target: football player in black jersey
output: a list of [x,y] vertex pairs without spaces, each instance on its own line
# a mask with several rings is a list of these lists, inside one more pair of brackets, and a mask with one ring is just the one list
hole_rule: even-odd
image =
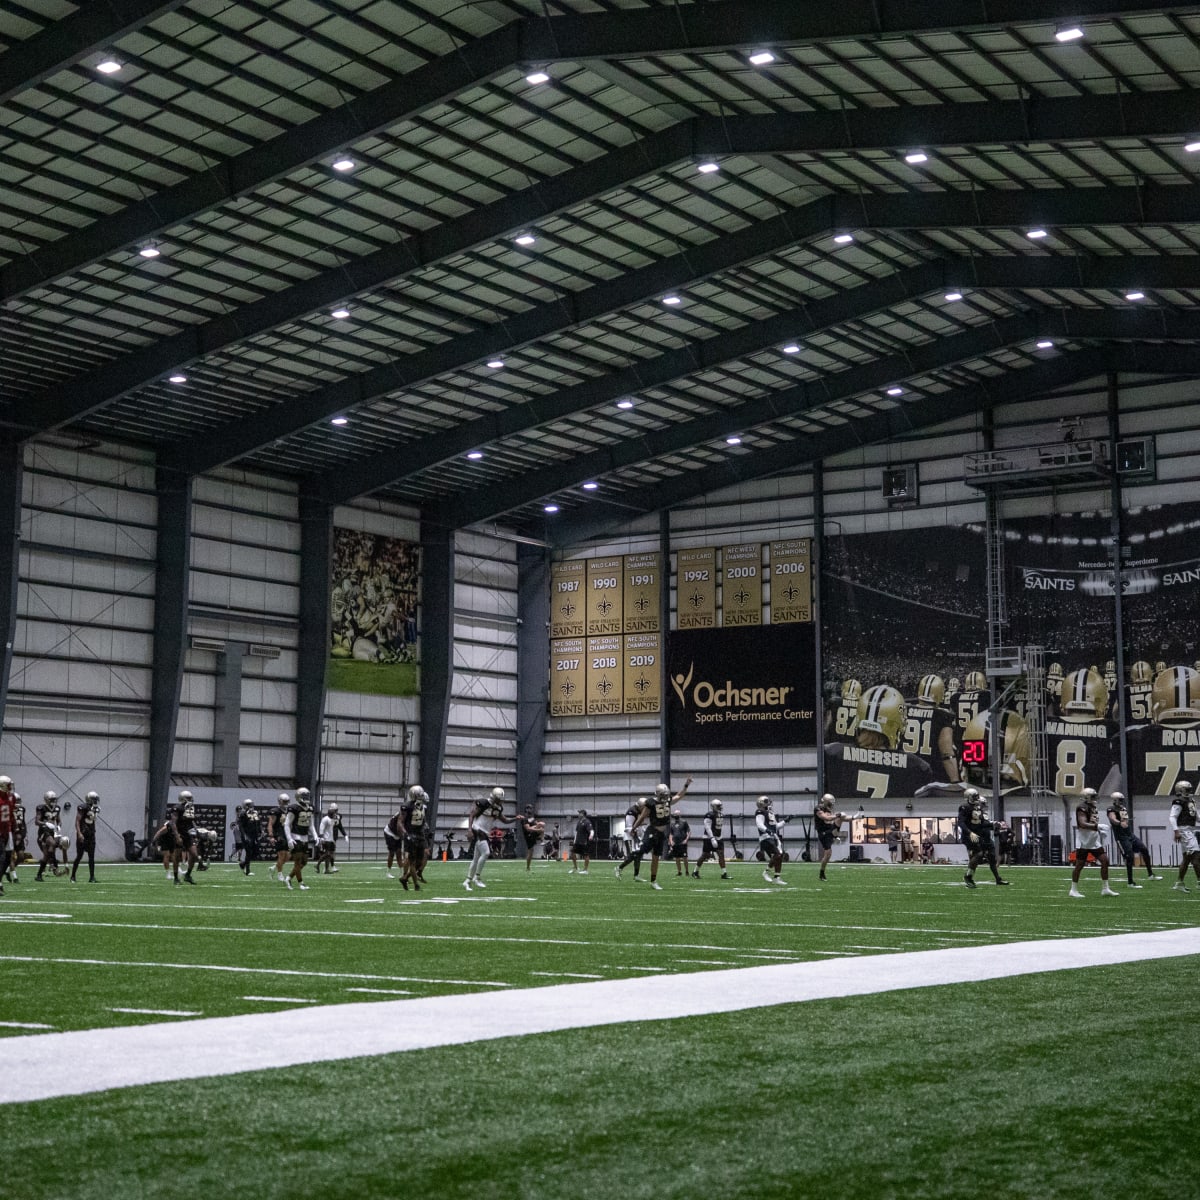
[[259,853],[260,815],[252,798],[246,798],[237,817],[237,821],[241,838],[241,855],[238,865],[247,877],[252,875],[251,864]]
[[1181,845],[1181,859],[1178,878],[1172,889],[1186,892],[1190,891],[1185,884],[1189,864],[1200,881],[1200,846],[1197,833],[1197,808],[1192,785],[1188,780],[1180,780],[1175,784],[1169,818],[1174,840]]
[[1107,815],[1114,839],[1121,848],[1127,871],[1127,886],[1133,889],[1140,889],[1142,885],[1137,884],[1134,879],[1134,866],[1135,856],[1140,853],[1143,857],[1149,879],[1158,880],[1162,878],[1154,873],[1150,851],[1146,844],[1133,832],[1132,819],[1123,794],[1119,792],[1113,792],[1109,799]]
[[386,878],[391,879],[395,878],[392,872],[393,864],[402,869],[403,874],[404,860],[404,833],[405,825],[402,810],[404,801],[400,808],[385,824],[383,828],[383,834],[387,850]]
[[1007,886],[1008,882],[1001,877],[998,871],[997,858],[993,835],[999,824],[988,819],[986,799],[974,788],[968,788],[964,793],[964,799],[958,810],[958,821],[961,838],[968,851],[968,869],[964,876],[964,882],[968,888],[975,889],[975,870],[983,862],[987,863],[997,885]]
[[634,868],[634,882],[641,882],[640,871],[644,854],[648,848],[646,841],[637,832],[644,807],[649,804],[649,799],[643,796],[632,802],[625,815],[625,824],[623,837],[622,862],[614,868],[616,878],[621,879],[624,867],[632,863]]
[[[638,856],[651,853],[651,868],[650,885],[655,890],[663,890],[657,882],[658,861],[665,852],[669,826],[674,805],[682,801],[692,781],[690,774],[679,792],[672,795],[667,783],[657,783],[653,795],[644,801],[634,826],[634,831],[644,824],[647,828],[637,852]],[[621,871],[636,855],[630,854],[616,869],[617,878],[621,878]]]
[[827,743],[824,747],[825,781],[832,794],[870,796],[875,798],[916,795],[932,781],[932,772],[928,762],[920,756],[898,749],[898,741],[906,726],[907,712],[903,696],[894,688],[883,684],[873,686],[863,693],[858,702],[855,744]]
[[286,818],[292,801],[287,792],[279,793],[276,805],[268,814],[268,834],[273,839],[276,856],[274,875],[279,882],[284,882],[284,868],[290,856],[290,852],[285,827]]
[[96,821],[100,810],[98,793],[89,791],[77,809],[75,822],[76,854],[70,877],[72,882],[76,881],[78,867],[84,855],[87,854],[89,870],[89,882],[95,882]]
[[191,791],[185,790],[179,793],[174,815],[175,844],[172,858],[173,876],[175,884],[180,884],[179,866],[185,856],[187,860],[187,868],[182,881],[194,885],[192,875],[198,856],[198,832],[195,817],[194,799]]
[[721,871],[721,878],[728,880],[722,832],[724,820],[722,802],[718,797],[711,801],[703,823],[702,849],[692,874],[694,878],[699,879],[700,869],[707,860],[716,855]]
[[[568,874],[588,874],[591,854],[595,839],[594,826],[585,808],[579,809],[569,854],[570,868]],[[579,868],[578,863],[579,858],[583,858],[583,866]]]
[[[1069,894],[1070,898],[1083,898],[1083,894],[1078,890],[1077,883],[1090,855],[1096,857],[1100,866],[1102,883],[1101,896],[1115,896],[1119,895],[1109,885],[1109,859],[1101,837],[1102,827],[1099,820],[1098,799],[1095,789],[1085,787],[1075,812],[1076,841],[1075,857]],[[1064,684],[1064,697],[1068,694]]]
[[1109,692],[1100,673],[1091,667],[1070,672],[1064,679],[1059,705],[1061,718],[1046,720],[1046,740],[1051,769],[1055,772],[1051,789],[1063,796],[1080,796],[1087,788],[1097,793],[1115,783],[1119,768],[1113,742],[1116,727],[1106,718],[1109,711]]
[[399,812],[399,824],[405,855],[400,882],[406,891],[411,881],[414,890],[420,890],[421,878],[427,846],[426,832],[430,816],[429,809],[430,803],[428,793],[419,785],[413,785],[409,788],[406,800]]
[[688,847],[690,839],[690,825],[683,816],[682,811],[676,807],[672,812],[672,818],[668,834],[668,842],[672,857],[676,864],[678,876],[688,875]]
[[13,852],[9,860],[7,874],[8,880],[13,883],[18,883],[17,869],[24,861],[27,848],[27,840],[28,834],[26,812],[19,793],[13,792],[14,813],[13,818]]
[[814,827],[821,851],[819,861],[819,880],[827,881],[826,868],[831,858],[833,845],[839,838],[843,821],[853,820],[849,814],[834,811],[835,797],[829,793],[825,793],[820,799],[814,812]]
[[544,822],[538,820],[532,805],[526,805],[520,820],[520,826],[526,849],[526,870],[530,871],[533,858],[538,845],[541,842],[545,827]]
[[42,855],[34,881],[42,881],[47,867],[55,877],[63,873],[58,864],[57,858],[62,836],[59,821],[61,812],[56,792],[45,791],[42,802],[35,809],[35,820],[37,831],[37,843]]
[[755,818],[759,841],[759,849],[763,859],[768,865],[768,869],[764,869],[763,877],[766,882],[787,886],[781,875],[783,859],[782,822],[774,814],[770,798],[764,794],[756,798],[756,813]]
[[1131,789],[1136,795],[1149,793],[1165,797],[1172,796],[1175,781],[1200,768],[1200,670],[1179,666],[1162,671],[1153,678],[1147,703],[1150,723],[1131,724],[1127,736]]
[[296,798],[288,808],[284,823],[284,834],[292,863],[292,869],[284,881],[288,889],[293,889],[293,879],[300,890],[309,890],[307,885],[303,883],[303,869],[309,859],[309,843],[314,821],[313,801],[308,788],[299,788],[296,792]]
[[935,674],[923,676],[919,682],[916,696],[906,702],[906,720],[899,747],[905,753],[919,755],[929,763],[934,781],[956,783],[960,780],[955,737],[956,724],[954,716],[945,706],[946,688],[943,679]]

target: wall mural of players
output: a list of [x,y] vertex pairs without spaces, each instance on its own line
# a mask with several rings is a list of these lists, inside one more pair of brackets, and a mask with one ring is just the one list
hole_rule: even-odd
[[419,656],[418,611],[420,559],[419,544],[354,530],[334,529],[332,607],[332,638],[327,679],[329,690],[412,696],[419,691]]
[[827,790],[838,796],[905,797],[958,789],[970,768],[962,763],[962,737],[986,721],[991,698],[982,671],[986,633],[985,550],[982,534],[966,528],[938,528],[826,538],[824,568],[823,651],[826,718],[824,755]]

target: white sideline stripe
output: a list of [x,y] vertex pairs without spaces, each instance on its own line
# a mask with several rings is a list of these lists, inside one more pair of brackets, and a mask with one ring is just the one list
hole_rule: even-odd
[[119,1007],[113,1007],[108,1010],[115,1013],[120,1013],[140,1015],[158,1015],[178,1017],[198,1017],[203,1014],[198,1011]]
[[0,1027],[39,1030],[53,1030],[55,1026],[48,1024],[11,1021],[0,1021]]
[[48,963],[62,965],[83,965],[128,968],[208,971],[230,973],[275,975],[311,978],[366,980],[385,982],[411,982],[458,986],[510,987],[512,984],[488,981],[381,975],[362,973],[339,973],[292,969],[255,968],[239,966],[204,964],[172,963],[124,960],[120,961],[42,956],[0,955],[0,962]]
[[[1200,954],[1200,926],[1184,930],[1080,939],[1034,941],[813,962],[537,987],[530,989],[312,1007],[289,1013],[286,1043],[277,1038],[279,1012],[199,1020],[189,1027],[191,1054],[179,1055],[179,1026],[175,1023],[17,1036],[4,1041],[4,1069],[0,1073],[0,1102],[24,1102],[132,1086],[295,1066],[295,1044],[306,1046],[305,1062],[334,1061],[540,1033],[627,1023],[629,1012],[654,1013],[656,1020],[684,1018],[817,1000]],[[341,1031],[337,1039],[327,1037],[331,1019]],[[78,1062],[88,1062],[86,1075],[77,1073]]]

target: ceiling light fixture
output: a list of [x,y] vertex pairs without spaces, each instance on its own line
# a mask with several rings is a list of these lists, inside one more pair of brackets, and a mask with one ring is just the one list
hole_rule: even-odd
[[905,162],[911,165],[916,165],[924,163],[928,161],[928,157],[925,152],[917,150],[910,152],[905,155]]
[[505,364],[503,360],[499,359],[491,359],[493,360],[488,360],[486,364],[489,369],[496,370],[504,368]]
[[1140,291],[1132,291],[1125,294],[1125,298],[1127,301],[1134,302],[1145,299],[1145,294]]
[[182,384],[187,382],[187,376],[179,373],[169,376],[169,382],[173,384]]
[[548,73],[541,71],[534,71],[525,77],[528,84],[532,86],[538,86],[549,82],[551,77]]
[[536,239],[532,234],[524,233],[519,235],[514,239],[517,246],[530,246],[535,244]]
[[717,172],[720,168],[717,162],[709,160],[698,164],[697,169],[699,173],[708,174]]
[[1055,36],[1056,40],[1061,43],[1065,43],[1078,40],[1084,38],[1084,30],[1078,26],[1069,26],[1056,31]]
[[886,394],[889,396],[896,397],[904,394],[904,389],[899,386],[895,386],[888,388]]
[[737,435],[728,435],[725,440],[727,444],[733,446],[740,445],[742,441],[741,437]]
[[963,300],[963,296],[962,292],[952,291],[945,294],[944,299],[948,302],[955,302]]
[[851,243],[855,240],[852,234],[846,233],[836,235],[833,239],[834,243],[839,245],[843,245]]
[[1184,144],[1184,149],[1186,152],[1193,153],[1200,152],[1200,140]]
[[1043,340],[1039,340],[1036,344],[1036,348],[1042,350],[1049,349],[1054,347],[1054,341],[1047,339]]
[[544,512],[548,514],[554,514],[559,512],[559,506],[556,504],[548,504],[544,506]]
[[683,302],[678,295],[671,294],[663,297],[662,302],[664,305],[671,306],[678,306]]
[[345,173],[353,170],[356,165],[353,159],[345,158],[336,160],[332,164],[332,168],[336,171]]
[[348,418],[341,416],[331,418],[331,424],[335,426],[344,426],[348,424]]
[[592,491],[597,490],[599,486],[597,482],[593,481],[589,481],[582,484],[582,489]]
[[634,406],[634,401],[629,398],[622,398],[615,403],[617,407],[624,410],[632,409]]
[[1026,237],[1032,240],[1037,240],[1045,238],[1048,236],[1047,230],[1040,228],[1036,228],[1028,231],[1027,230]]
[[119,72],[122,68],[122,63],[112,59],[107,59],[97,64],[95,69],[102,74],[109,75]]
[[467,459],[474,461],[481,460],[484,456],[482,451],[476,450],[472,450],[466,454]]
[[795,354],[800,352],[800,345],[792,343],[782,347],[782,352],[785,354]]
[[334,320],[343,320],[348,319],[350,315],[350,311],[344,308],[340,308],[332,311],[330,315]]
[[139,255],[148,259],[152,259],[160,256],[161,252],[155,244],[151,242],[144,245],[139,249]]
[[761,66],[766,65],[774,61],[776,56],[770,50],[760,50],[751,54],[748,59],[749,63],[756,66]]

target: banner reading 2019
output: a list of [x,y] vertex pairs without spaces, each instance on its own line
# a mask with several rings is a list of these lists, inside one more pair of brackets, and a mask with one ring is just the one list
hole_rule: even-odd
[[668,737],[672,748],[711,749],[817,745],[815,706],[814,627],[810,625],[756,626],[734,629],[672,631],[668,648]]

